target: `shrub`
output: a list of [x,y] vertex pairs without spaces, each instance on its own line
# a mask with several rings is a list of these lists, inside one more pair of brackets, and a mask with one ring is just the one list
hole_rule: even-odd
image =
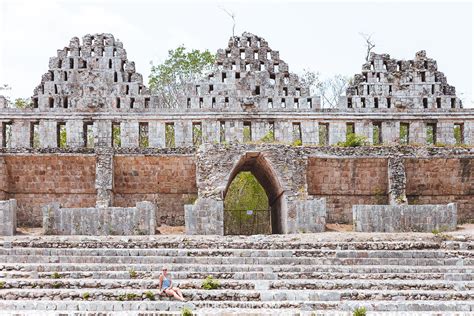
[[210,290],[219,288],[220,287],[220,283],[219,281],[214,279],[213,277],[209,275],[209,276],[206,277],[202,284],[202,288],[206,290]]
[[61,276],[58,272],[54,272],[51,276],[52,279],[60,279],[61,277]]
[[0,281],[0,289],[3,289],[5,286],[5,282],[4,281]]
[[135,278],[139,275],[138,274],[133,268],[129,270],[130,279],[131,278]]
[[133,293],[127,293],[126,295],[126,299],[129,300],[135,300],[133,299],[137,298],[137,294]]
[[353,316],[366,316],[367,311],[365,307],[360,307],[356,308],[353,312]]
[[292,146],[302,146],[302,141],[301,139],[297,139],[292,142]]
[[187,307],[183,307],[181,310],[181,315],[184,316],[192,316],[193,314],[191,309]]
[[340,147],[357,147],[367,145],[367,138],[363,136],[357,135],[354,133],[350,133],[346,135],[346,140],[342,142],[338,142],[336,145]]
[[152,293],[154,292],[148,291],[144,293],[145,297],[150,300],[155,300],[155,295]]
[[88,300],[90,297],[90,293],[88,292],[84,292],[82,296],[82,297],[84,300]]

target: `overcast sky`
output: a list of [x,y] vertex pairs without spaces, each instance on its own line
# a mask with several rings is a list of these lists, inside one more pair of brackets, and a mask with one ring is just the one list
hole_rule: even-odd
[[360,72],[365,55],[364,41],[358,32],[371,34],[376,45],[374,51],[378,53],[388,53],[395,59],[412,59],[416,51],[425,49],[429,57],[438,60],[438,68],[446,74],[449,84],[454,85],[466,106],[472,102],[473,80],[473,5],[469,2],[377,2],[241,1],[150,1],[138,0],[90,1],[80,0],[68,1],[38,0],[34,1],[0,0],[0,84],[9,84],[12,88],[9,97],[29,97],[47,69],[49,57],[56,55],[56,50],[68,45],[70,38],[91,33],[111,33],[123,42],[129,59],[135,61],[137,71],[143,74],[146,81],[149,74],[151,59],[156,63],[165,60],[168,50],[183,44],[188,48],[207,49],[213,52],[227,46],[228,39],[232,32],[232,21],[221,8],[234,12],[237,20],[236,34],[248,31],[266,39],[272,49],[280,51],[280,57],[288,63],[292,72],[301,72],[304,68],[319,71],[324,77],[335,74],[352,75]]

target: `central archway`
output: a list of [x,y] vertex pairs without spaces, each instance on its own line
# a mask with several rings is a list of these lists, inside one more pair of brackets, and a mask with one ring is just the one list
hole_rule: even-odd
[[283,212],[283,197],[284,192],[276,173],[269,162],[261,152],[250,152],[245,154],[244,154],[233,168],[228,178],[226,187],[223,194],[224,200],[227,195],[230,186],[237,175],[241,172],[250,172],[257,180],[263,188],[267,196],[271,214],[271,234],[279,234],[284,233]]

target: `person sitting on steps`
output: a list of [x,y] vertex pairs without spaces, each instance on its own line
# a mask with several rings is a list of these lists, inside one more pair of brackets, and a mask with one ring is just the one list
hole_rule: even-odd
[[178,287],[173,287],[171,277],[167,276],[168,270],[166,267],[163,267],[162,272],[159,277],[159,284],[160,294],[161,296],[163,292],[169,296],[172,296],[177,299],[181,301],[186,302],[186,301],[183,296],[181,289]]

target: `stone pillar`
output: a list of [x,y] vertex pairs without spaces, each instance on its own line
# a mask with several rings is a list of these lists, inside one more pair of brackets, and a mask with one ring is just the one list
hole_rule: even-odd
[[84,125],[82,120],[69,120],[67,121],[66,122],[66,142],[68,147],[83,147],[85,146],[84,135]]
[[465,121],[464,126],[464,136],[465,144],[468,145],[474,145],[474,122],[472,121]]
[[329,145],[334,145],[338,143],[339,142],[345,141],[346,137],[346,123],[344,122],[330,122],[329,125]]
[[47,147],[58,147],[57,138],[58,138],[57,133],[57,121],[44,120],[39,122],[39,131],[40,147],[46,148]]
[[373,135],[371,122],[369,121],[363,120],[365,121],[356,121],[355,124],[355,134],[361,136],[366,137],[369,144],[373,144]]
[[151,121],[149,124],[149,145],[150,147],[163,148],[165,147],[165,123],[156,121]]
[[426,134],[424,126],[424,123],[421,121],[415,121],[410,123],[409,128],[409,144],[422,145],[426,144]]
[[139,125],[138,121],[123,121],[121,124],[121,147],[126,148],[131,148],[138,147],[139,145]]
[[11,199],[4,201],[0,201],[0,236],[10,236],[15,235],[17,225],[16,216],[17,204],[15,199]]
[[388,185],[389,201],[390,205],[398,205],[407,204],[406,189],[406,177],[405,168],[402,157],[390,157],[388,160]]
[[113,178],[114,174],[113,165],[113,154],[114,152],[112,147],[104,148],[106,147],[96,147],[96,176],[95,185],[97,197],[96,198],[96,207],[107,207],[113,205]]
[[275,140],[278,142],[291,143],[292,141],[292,127],[289,121],[276,121],[275,124]]
[[451,145],[455,144],[454,133],[454,123],[450,121],[439,121],[437,127],[437,139],[438,143],[449,145]]
[[94,139],[94,144],[95,146],[104,147],[108,147],[112,146],[112,122],[109,120],[100,120],[98,121],[94,121],[93,125]]
[[318,126],[317,122],[313,121],[302,121],[301,124],[302,139],[302,143],[305,145],[318,145],[319,143],[319,135]]
[[192,127],[192,121],[184,121],[180,120],[175,122],[175,141],[176,147],[191,146],[192,146],[193,142]]
[[21,120],[14,120],[12,126],[11,143],[11,147],[13,148],[30,147],[30,123],[29,121]]
[[397,144],[399,141],[400,129],[400,124],[399,122],[389,121],[383,121],[382,124],[382,138],[383,144],[387,144],[390,145]]

